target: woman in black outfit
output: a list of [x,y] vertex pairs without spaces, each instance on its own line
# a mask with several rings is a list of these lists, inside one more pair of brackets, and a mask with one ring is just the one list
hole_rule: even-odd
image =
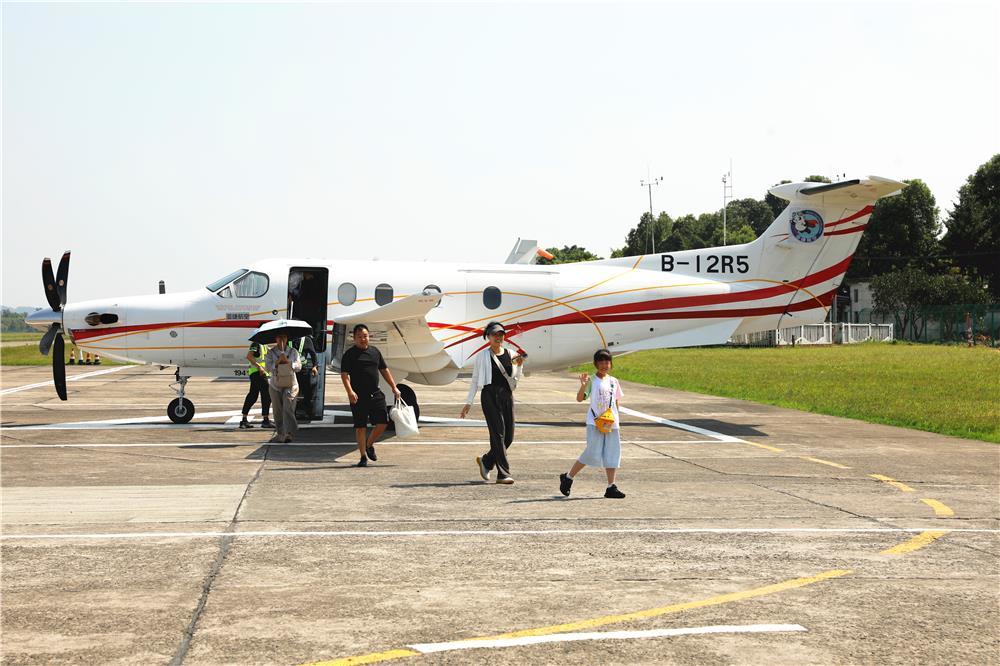
[[482,478],[489,482],[491,469],[497,468],[497,484],[510,484],[514,483],[506,453],[513,440],[514,431],[513,402],[512,392],[522,375],[524,356],[519,355],[512,358],[510,352],[502,347],[506,329],[498,322],[490,322],[484,331],[484,338],[489,339],[489,345],[475,356],[474,367],[466,402],[461,411],[460,418],[466,417],[474,401],[477,390],[482,387],[481,402],[490,437],[490,451],[476,460]]

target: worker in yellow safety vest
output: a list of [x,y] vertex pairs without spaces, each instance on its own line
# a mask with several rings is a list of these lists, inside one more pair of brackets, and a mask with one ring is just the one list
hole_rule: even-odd
[[251,384],[244,402],[242,412],[242,419],[239,425],[239,429],[248,429],[253,427],[249,422],[248,418],[250,410],[256,402],[259,396],[261,403],[262,424],[260,428],[273,429],[274,425],[269,419],[271,401],[267,382],[268,374],[264,366],[264,359],[267,353],[267,346],[255,342],[250,345],[246,358],[249,364],[248,371],[248,377]]

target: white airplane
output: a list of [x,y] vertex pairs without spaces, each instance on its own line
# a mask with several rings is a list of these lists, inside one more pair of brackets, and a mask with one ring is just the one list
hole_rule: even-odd
[[[176,367],[175,399],[167,406],[169,419],[182,424],[194,417],[194,405],[185,396],[186,383],[191,376],[245,376],[247,339],[259,325],[285,316],[313,324],[316,351],[336,371],[355,323],[365,323],[397,380],[439,386],[453,382],[485,343],[481,334],[488,321],[504,322],[509,344],[528,355],[526,370],[556,369],[589,360],[597,348],[609,348],[615,355],[638,350],[722,344],[733,335],[823,321],[867,224],[875,201],[903,189],[903,183],[874,176],[831,184],[788,183],[769,190],[790,203],[760,238],[746,244],[560,265],[530,265],[531,248],[516,245],[506,264],[487,264],[345,261],[304,258],[268,259],[234,271],[194,292],[103,299],[67,304],[66,291],[70,253],[65,253],[54,277],[49,258],[43,261],[43,279],[50,308],[27,316],[28,323],[46,332],[39,347],[44,355],[54,343],[53,374],[58,395],[66,400],[62,334],[68,334],[79,348],[124,361]],[[311,406],[314,416],[323,414],[325,373],[321,373]],[[412,388],[402,385],[403,396],[417,403]]]

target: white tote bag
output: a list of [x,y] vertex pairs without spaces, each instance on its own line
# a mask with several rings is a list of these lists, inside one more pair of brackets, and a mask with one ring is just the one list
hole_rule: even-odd
[[398,438],[407,438],[419,435],[419,431],[415,412],[412,406],[408,406],[402,398],[398,398],[393,406],[389,411],[389,415],[395,425],[395,433]]

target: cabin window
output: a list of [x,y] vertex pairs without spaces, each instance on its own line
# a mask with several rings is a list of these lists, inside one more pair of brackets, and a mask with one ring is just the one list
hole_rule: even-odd
[[210,291],[215,292],[224,286],[248,272],[248,269],[239,269],[213,282],[205,287]]
[[394,294],[392,286],[384,283],[382,283],[375,288],[374,297],[376,303],[380,306],[390,304],[393,300]]
[[[440,294],[443,293],[440,287],[434,284],[430,284],[424,287],[424,292],[431,291],[435,291]],[[439,300],[438,304],[434,307],[439,307],[443,301]]]
[[223,298],[232,298],[232,289],[228,286],[217,294]]
[[487,309],[494,310],[500,307],[502,300],[502,294],[498,287],[490,286],[483,290],[483,304]]
[[357,290],[355,285],[346,281],[340,285],[337,292],[339,304],[345,306],[353,305],[356,301],[357,295]]
[[258,298],[264,295],[268,291],[269,283],[269,277],[263,273],[251,272],[237,280],[233,285],[236,296],[244,298]]

